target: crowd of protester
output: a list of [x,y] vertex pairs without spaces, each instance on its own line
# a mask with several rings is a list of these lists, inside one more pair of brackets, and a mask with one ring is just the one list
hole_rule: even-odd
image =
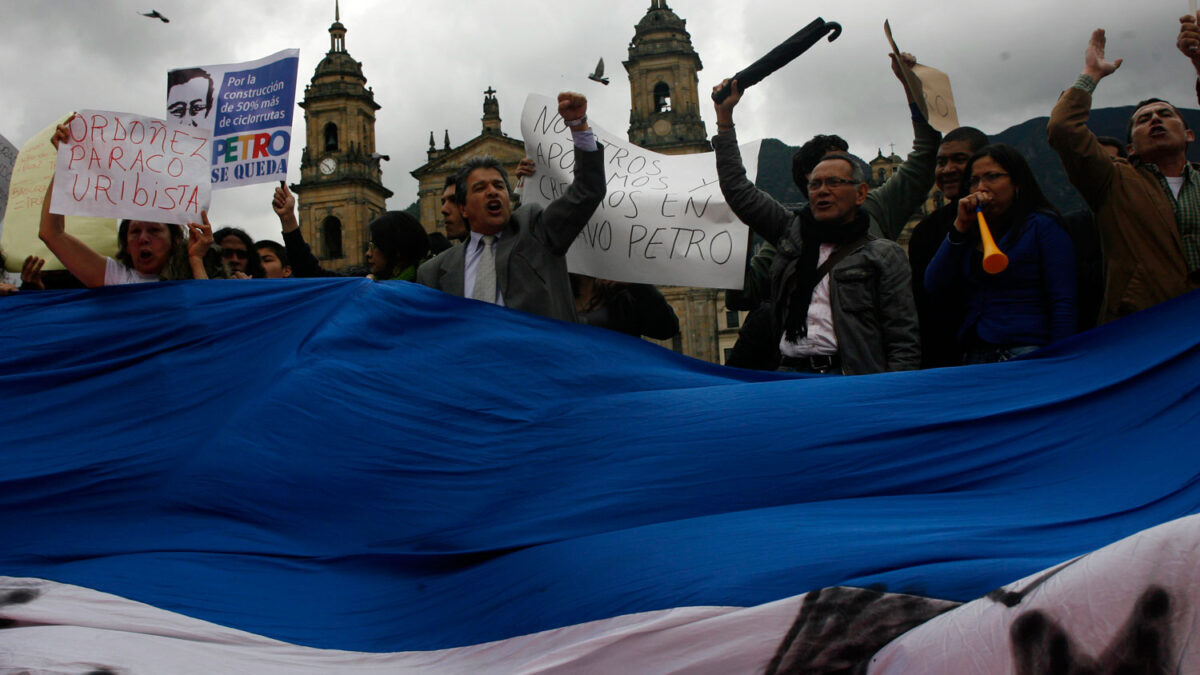
[[[887,180],[872,190],[867,167],[837,134],[819,134],[793,156],[792,176],[808,203],[798,211],[787,207],[751,183],[740,158],[733,114],[743,95],[736,80],[718,84],[732,93],[715,105],[717,133],[712,140],[720,188],[735,215],[765,241],[747,265],[744,288],[727,292],[727,307],[749,312],[727,364],[737,367],[837,374],[857,374],[1004,361],[1185,293],[1200,285],[1200,170],[1185,159],[1193,133],[1173,105],[1156,97],[1137,103],[1124,140],[1096,136],[1086,127],[1093,90],[1122,63],[1106,58],[1104,30],[1095,31],[1086,47],[1083,72],[1054,105],[1047,128],[1051,145],[1091,212],[1064,217],[1046,197],[1026,159],[1012,146],[989,143],[985,134],[968,125],[939,135],[904,85],[914,129],[914,150]],[[370,238],[365,252],[371,280],[416,282],[454,295],[635,335],[667,340],[679,332],[679,319],[655,287],[568,274],[564,256],[605,195],[604,151],[587,124],[587,98],[569,91],[558,96],[559,111],[575,142],[574,179],[566,191],[547,206],[517,203],[504,165],[488,157],[473,158],[446,180],[440,204],[445,233],[428,234],[411,214],[389,210],[367,224]],[[50,184],[38,235],[78,283],[86,287],[185,279],[270,279],[342,276],[323,267],[300,233],[295,198],[285,183],[275,188],[271,206],[280,220],[282,241],[257,241],[236,226],[213,230],[206,213],[188,226],[121,220],[115,258],[103,256],[66,231],[62,216],[49,213]],[[1200,28],[1194,15],[1181,18],[1176,46],[1200,75]],[[43,260],[31,255],[23,263],[20,286],[0,282],[0,296],[44,289]],[[895,241],[935,184],[948,201],[916,224],[906,251]],[[1008,262],[999,272],[985,264],[985,227]],[[910,54],[893,57],[893,72],[905,84],[901,66],[916,63]],[[525,159],[516,170],[519,178],[534,174],[533,163]],[[61,125],[52,138],[55,147],[67,134]]]

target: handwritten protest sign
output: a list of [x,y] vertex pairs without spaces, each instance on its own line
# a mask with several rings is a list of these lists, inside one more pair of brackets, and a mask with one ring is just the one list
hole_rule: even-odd
[[209,174],[211,141],[208,131],[197,127],[169,126],[162,120],[126,113],[86,110],[76,115],[67,125],[69,138],[59,144],[50,212],[60,214],[105,216],[182,224],[201,221],[200,210],[208,208],[211,186]]
[[[605,149],[606,196],[566,256],[570,271],[618,281],[717,288],[740,289],[743,285],[748,229],[732,214],[719,189],[713,154],[667,156],[637,147],[589,121],[589,125]],[[574,157],[572,136],[557,112],[557,101],[543,96],[529,95],[524,106],[521,124],[527,155],[536,161],[537,174],[526,180],[522,198],[524,203],[546,204],[564,193],[572,182]],[[742,150],[749,175],[757,175],[758,143]]]
[[[50,139],[57,125],[69,118],[69,113],[52,122],[36,134],[22,146],[13,169],[0,244],[7,256],[6,266],[9,271],[19,272],[26,256],[35,255],[46,259],[44,270],[48,271],[65,269],[38,237],[42,207],[48,186],[55,170],[56,154]],[[67,216],[65,220],[66,230],[102,255],[115,256],[117,248],[117,220],[106,218]]]
[[899,58],[900,51],[893,38],[889,23],[885,20],[885,34],[902,71],[906,88],[931,126],[939,131],[946,133],[960,126],[948,76],[944,72],[918,63],[910,70]]
[[167,119],[179,124],[209,129],[213,138],[211,179],[213,190],[259,183],[286,180],[298,67],[298,49],[288,49],[256,61],[179,69],[168,71]]
[[2,230],[12,174],[18,152],[16,147],[0,134],[0,235]]

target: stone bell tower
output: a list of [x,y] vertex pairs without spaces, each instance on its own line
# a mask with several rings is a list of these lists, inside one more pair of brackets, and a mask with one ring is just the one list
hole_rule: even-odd
[[665,154],[687,154],[712,150],[700,113],[698,91],[698,72],[702,67],[700,58],[692,45],[685,21],[668,7],[665,0],[652,0],[645,16],[636,25],[635,34],[629,46],[629,59],[623,63],[629,76],[632,105],[628,135],[630,143]]
[[300,183],[291,187],[297,195],[301,232],[317,257],[331,269],[342,269],[364,265],[365,247],[370,238],[367,223],[386,210],[386,200],[394,194],[382,185],[380,161],[384,156],[377,153],[375,145],[375,113],[381,106],[375,102],[372,89],[367,88],[361,64],[348,55],[345,44],[346,27],[340,22],[340,12],[335,1],[335,21],[330,27],[331,49],[317,67],[300,105],[305,112],[306,146],[302,154]]

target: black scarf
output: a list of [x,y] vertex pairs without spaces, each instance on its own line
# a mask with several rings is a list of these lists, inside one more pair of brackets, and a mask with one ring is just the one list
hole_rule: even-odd
[[866,234],[869,228],[869,217],[862,209],[857,210],[854,220],[848,223],[821,223],[814,219],[810,208],[806,207],[797,214],[800,221],[801,246],[794,273],[790,279],[781,300],[787,303],[787,312],[783,318],[786,339],[794,341],[807,334],[807,316],[813,290],[822,279],[816,275],[821,243],[831,243],[839,246],[851,243]]

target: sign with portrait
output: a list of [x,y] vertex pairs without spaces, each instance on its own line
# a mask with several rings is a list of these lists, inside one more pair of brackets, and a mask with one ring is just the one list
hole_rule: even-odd
[[169,71],[167,85],[167,120],[176,124],[207,129],[212,135],[211,180],[213,189],[286,180],[291,139],[298,65],[298,49],[287,49],[252,62],[182,68]]

